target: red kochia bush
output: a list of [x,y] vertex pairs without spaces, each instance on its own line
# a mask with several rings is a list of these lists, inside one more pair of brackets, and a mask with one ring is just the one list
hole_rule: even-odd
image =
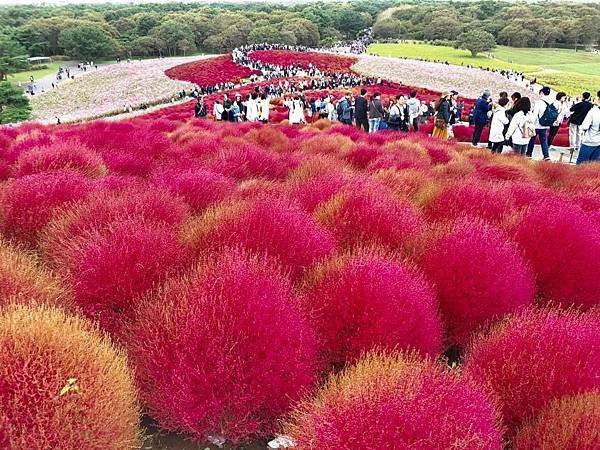
[[109,340],[81,318],[71,317],[58,309],[43,307],[11,307],[0,314],[0,447],[6,449],[20,449],[37,450],[56,449],[123,450],[140,447],[138,429],[139,419],[136,398],[136,390],[124,355],[111,344]]
[[188,217],[189,209],[185,202],[179,197],[175,196],[167,190],[156,187],[144,187],[140,184],[132,184],[113,190],[102,187],[86,199],[56,212],[54,219],[50,221],[44,230],[40,240],[40,245],[46,258],[54,265],[59,264],[63,249],[66,244],[91,230],[99,231],[110,226],[113,222],[131,218],[142,221],[149,226],[176,228]]
[[202,169],[194,169],[186,171],[162,171],[154,177],[155,183],[168,189],[175,194],[181,195],[192,208],[195,211],[201,211],[212,204],[225,199],[233,194],[236,186],[233,180],[221,174]]
[[505,189],[500,195],[497,183],[484,182],[474,179],[448,184],[426,208],[427,215],[432,220],[440,220],[455,219],[464,215],[480,217],[492,222],[499,222],[514,209],[514,200]]
[[82,199],[88,195],[91,189],[91,182],[82,175],[71,171],[57,171],[30,175],[17,179],[12,179],[6,182],[0,189],[0,230],[8,236],[16,238],[31,245],[36,241],[38,233],[51,218],[57,208],[67,203]]
[[239,249],[227,249],[218,255],[204,257],[187,277],[167,283],[157,296],[139,304],[130,334],[129,351],[136,365],[141,396],[150,412],[163,428],[189,433],[197,439],[204,440],[210,435],[222,435],[235,444],[254,436],[265,436],[275,431],[276,421],[315,379],[316,341],[308,320],[299,308],[299,301],[292,292],[290,283],[272,259],[247,254]]
[[9,302],[32,305],[44,303],[60,306],[72,307],[71,299],[54,276],[42,266],[35,256],[22,249],[14,247],[0,238],[0,308]]
[[164,72],[166,75],[171,78],[189,81],[200,86],[213,86],[219,83],[228,82],[238,83],[242,79],[247,78],[254,74],[258,73],[238,64],[234,63],[230,54],[220,56],[196,61],[176,66]]
[[306,399],[293,414],[290,422],[285,427],[285,432],[295,439],[299,450],[409,449],[476,449],[495,450],[501,448],[501,433],[495,409],[491,401],[482,389],[468,381],[460,378],[456,373],[433,362],[420,359],[411,354],[389,355],[371,354],[357,364],[332,377],[313,399]]
[[14,172],[15,176],[19,177],[36,173],[60,170],[71,170],[79,172],[89,177],[97,177],[106,174],[107,170],[100,155],[86,147],[77,141],[67,141],[65,142],[58,142],[49,146],[37,148],[23,153],[18,159],[15,165]]
[[210,209],[201,217],[191,222],[184,231],[185,240],[197,249],[214,249],[224,246],[240,245],[250,250],[276,257],[282,264],[295,277],[319,260],[332,254],[335,249],[335,243],[331,234],[317,224],[311,216],[298,207],[279,199],[261,197],[254,199],[226,204]]
[[182,268],[189,260],[188,250],[178,242],[175,231],[167,227],[160,227],[153,223],[146,223],[138,219],[124,219],[101,229],[92,229],[73,239],[58,243],[60,247],[56,251],[56,265],[72,287],[75,300],[81,307],[85,314],[99,321],[103,328],[113,331],[118,331],[122,321],[127,318],[134,298],[142,294]]
[[363,183],[354,183],[345,187],[336,195],[317,209],[315,213],[318,220],[332,231],[342,246],[349,247],[365,244],[380,244],[399,248],[424,227],[424,220],[414,207],[404,200],[397,197],[384,185],[376,182],[365,182]]
[[561,397],[600,388],[600,345],[600,315],[597,311],[581,314],[556,310],[529,310],[502,322],[474,340],[465,359],[464,372],[478,382],[488,385],[500,400],[506,425],[513,431],[525,420],[540,412],[551,401]]
[[250,59],[268,64],[284,66],[295,65],[306,69],[311,65],[322,71],[348,72],[351,70],[351,66],[357,62],[357,58],[332,54],[313,52],[300,52],[281,50],[264,50],[262,51],[255,51],[250,54]]
[[307,280],[306,292],[310,306],[314,311],[317,330],[322,341],[322,355],[327,363],[340,366],[349,361],[353,362],[365,352],[377,347],[392,349],[396,347],[417,349],[421,354],[436,356],[442,349],[442,329],[434,293],[421,274],[391,258],[378,255],[374,252],[362,251],[355,255],[337,258],[316,269]]
[[590,308],[600,302],[600,235],[596,222],[577,207],[562,201],[546,201],[530,207],[513,227],[514,239],[523,247],[525,256],[530,262],[535,271],[538,290],[544,300],[558,302],[567,305],[575,304]]
[[543,411],[520,430],[515,438],[514,446],[515,450],[536,450],[540,449],[549,450],[597,450],[600,446],[600,394],[597,390],[589,393],[563,397],[550,403]]
[[482,221],[465,218],[456,222],[438,239],[430,243],[421,261],[421,266],[437,289],[443,319],[448,329],[450,339],[453,344],[463,345],[467,343],[472,332],[482,325],[503,315],[533,304],[534,294],[534,282],[533,275],[520,253],[515,243],[509,240],[503,233]]

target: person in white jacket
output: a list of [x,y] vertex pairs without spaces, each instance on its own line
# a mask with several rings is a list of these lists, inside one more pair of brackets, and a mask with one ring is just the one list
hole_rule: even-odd
[[510,100],[506,97],[501,97],[498,102],[498,105],[493,115],[490,127],[489,142],[492,142],[492,153],[502,153],[505,140],[504,131],[505,125],[509,123],[509,121],[506,115],[506,107]]
[[532,156],[536,138],[539,138],[540,144],[545,162],[550,160],[549,154],[548,135],[549,126],[540,125],[540,120],[548,107],[552,102],[550,95],[551,91],[549,87],[544,87],[540,90],[541,98],[534,103],[533,114],[535,121],[535,126],[536,136],[532,137],[529,142],[526,155],[530,157]]
[[269,120],[270,110],[270,102],[266,94],[263,93],[258,104],[258,120],[263,123],[267,124]]
[[527,147],[531,138],[527,132],[529,121],[530,133],[534,131],[530,112],[531,110],[531,100],[527,97],[522,97],[515,107],[515,111],[516,111],[511,120],[505,137],[507,141],[512,138],[512,147],[515,154],[522,155],[526,154]]
[[245,103],[246,109],[246,118],[248,122],[254,122],[258,120],[259,113],[258,108],[258,94],[255,92],[253,92]]
[[587,114],[581,126],[583,134],[581,145],[576,163],[581,164],[587,162],[600,161],[600,91],[598,91],[594,106],[590,110]]

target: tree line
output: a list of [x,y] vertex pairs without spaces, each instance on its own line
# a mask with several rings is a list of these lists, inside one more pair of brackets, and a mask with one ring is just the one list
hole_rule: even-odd
[[486,0],[473,2],[462,1],[422,2],[404,2],[381,13],[374,24],[373,31],[377,39],[392,39],[456,41],[462,33],[478,30],[490,34],[498,44],[516,47],[543,47],[564,46],[568,47],[596,45],[600,42],[600,3],[548,2],[516,2]]
[[187,3],[125,5],[119,4],[48,6],[21,6],[0,8],[0,50],[10,48],[9,54],[25,54],[31,56],[49,56],[62,55],[83,60],[120,56],[165,56],[184,55],[199,51],[210,52],[224,52],[241,45],[264,42],[306,46],[319,46],[354,37],[361,30],[371,26],[379,13],[394,4],[391,0],[372,2],[362,0],[346,3],[315,3],[288,6],[268,4],[233,5],[229,4],[202,5]]

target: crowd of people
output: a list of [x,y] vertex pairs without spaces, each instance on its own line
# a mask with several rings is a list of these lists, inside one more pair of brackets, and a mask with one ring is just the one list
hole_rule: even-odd
[[600,90],[594,100],[589,92],[583,92],[581,99],[572,100],[563,92],[559,92],[552,96],[550,87],[541,87],[539,99],[533,102],[527,97],[523,97],[517,91],[510,96],[503,91],[496,102],[492,101],[490,92],[486,90],[477,101],[472,113],[472,121],[474,125],[474,132],[472,138],[472,146],[478,146],[484,128],[489,124],[489,134],[488,145],[493,153],[502,153],[505,147],[510,147],[514,153],[531,157],[536,143],[540,145],[544,161],[550,160],[549,151],[561,126],[567,121],[569,125],[569,146],[572,151],[578,151],[577,164],[600,160]]

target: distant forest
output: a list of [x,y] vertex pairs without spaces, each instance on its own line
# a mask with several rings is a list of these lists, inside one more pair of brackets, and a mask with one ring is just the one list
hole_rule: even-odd
[[114,4],[50,6],[24,6],[0,7],[0,54],[14,61],[24,55],[43,56],[64,55],[71,58],[92,59],[116,57],[190,54],[196,52],[224,52],[246,43],[273,42],[310,46],[323,46],[353,38],[363,29],[373,26],[375,35],[378,39],[407,39],[453,41],[463,32],[480,28],[492,34],[498,44],[526,47],[570,46],[596,44],[600,38],[600,3],[519,3],[502,1],[448,2],[378,0],[345,2],[312,3],[289,5],[279,5],[260,3],[239,5],[229,4],[168,3],[164,4]]

